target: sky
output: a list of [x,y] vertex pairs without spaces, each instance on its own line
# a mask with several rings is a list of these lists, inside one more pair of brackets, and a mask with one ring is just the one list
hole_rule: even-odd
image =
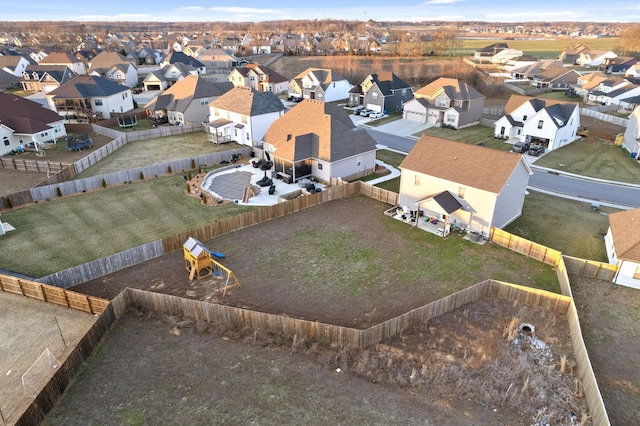
[[3,5],[0,20],[13,21],[62,21],[158,21],[162,22],[205,21],[247,21],[256,22],[268,20],[295,19],[342,19],[360,21],[371,19],[378,21],[430,21],[434,20],[457,21],[518,22],[544,21],[640,22],[640,5],[637,1],[575,0],[537,0],[529,2],[494,0],[392,0],[382,1],[376,0],[354,1],[334,0],[302,1],[282,0],[278,1],[248,0],[227,1],[175,0],[128,1],[116,0],[28,0],[21,2],[2,0]]

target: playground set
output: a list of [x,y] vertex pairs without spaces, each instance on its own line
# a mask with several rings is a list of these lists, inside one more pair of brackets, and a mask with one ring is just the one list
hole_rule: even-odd
[[225,296],[228,289],[234,287],[241,287],[239,282],[231,270],[227,268],[213,258],[224,259],[225,255],[208,249],[204,244],[195,238],[189,237],[183,246],[185,265],[186,270],[189,271],[189,280],[205,278],[211,275],[222,279],[223,285],[223,297]]

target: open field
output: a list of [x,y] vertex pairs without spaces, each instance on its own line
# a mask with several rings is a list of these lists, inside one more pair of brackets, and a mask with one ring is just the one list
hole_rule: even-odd
[[521,50],[526,54],[542,59],[552,59],[557,58],[564,48],[574,44],[584,44],[592,50],[613,50],[618,47],[618,38],[580,39],[559,39],[537,40],[515,39],[511,40],[496,38],[484,39],[464,39],[462,48],[456,49],[456,54],[462,56],[471,56],[476,50],[494,43],[507,43],[510,48]]
[[212,208],[201,205],[200,200],[186,195],[184,179],[182,174],[161,178],[115,187],[71,197],[44,202],[28,207],[4,212],[1,219],[17,229],[0,238],[0,251],[8,254],[0,259],[0,268],[36,277],[40,277],[180,232],[195,228],[210,222],[254,208],[230,204]]

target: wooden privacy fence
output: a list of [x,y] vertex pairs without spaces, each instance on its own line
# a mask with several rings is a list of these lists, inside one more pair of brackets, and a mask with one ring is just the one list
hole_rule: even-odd
[[590,117],[624,127],[627,127],[629,120],[625,118],[615,116],[591,109],[583,108],[580,110],[580,114],[585,116]]
[[82,311],[93,314],[100,314],[105,310],[109,302],[108,300],[90,296],[61,288],[11,276],[0,274],[0,290],[9,293],[16,294],[46,302]]
[[324,344],[356,349],[365,348],[392,337],[412,327],[484,297],[498,298],[521,303],[564,314],[570,305],[571,299],[565,296],[540,290],[491,280],[487,280],[451,295],[418,308],[364,330],[312,321],[297,319],[286,316],[255,311],[142,290],[127,288],[124,292],[126,297],[120,301],[115,309],[116,315],[122,316],[129,305],[139,306],[151,311],[173,316],[184,317],[235,327],[263,330],[291,337],[295,336]]
[[596,278],[605,281],[612,282],[618,269],[618,265],[589,260],[563,255],[563,259],[569,274],[577,275],[592,278]]
[[[46,383],[32,402],[21,414],[15,413],[21,417],[15,421],[15,425],[24,426],[38,425],[45,419],[56,403],[80,371],[84,367],[87,360],[98,346],[106,333],[110,330],[116,319],[112,305],[108,305],[93,325],[73,349],[56,371],[51,379]],[[114,300],[123,297],[119,295]]]
[[590,360],[581,329],[580,322],[576,306],[572,294],[570,282],[565,263],[566,256],[563,256],[555,269],[563,294],[570,298],[570,304],[566,313],[572,341],[572,346],[578,369],[578,377],[582,383],[585,397],[594,425],[610,425],[608,416]]
[[10,170],[27,171],[31,172],[50,173],[57,173],[71,164],[44,160],[24,159],[19,157],[13,158],[4,156],[6,157],[0,157],[0,168]]
[[493,242],[509,249],[547,264],[555,266],[561,261],[561,252],[523,238],[509,233],[498,228],[492,227],[490,233],[489,239]]

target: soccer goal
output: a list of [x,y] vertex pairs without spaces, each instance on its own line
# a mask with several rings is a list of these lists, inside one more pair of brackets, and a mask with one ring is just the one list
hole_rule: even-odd
[[22,376],[22,383],[25,397],[36,397],[44,385],[52,376],[61,363],[54,357],[49,348],[46,348],[33,364],[30,366]]

